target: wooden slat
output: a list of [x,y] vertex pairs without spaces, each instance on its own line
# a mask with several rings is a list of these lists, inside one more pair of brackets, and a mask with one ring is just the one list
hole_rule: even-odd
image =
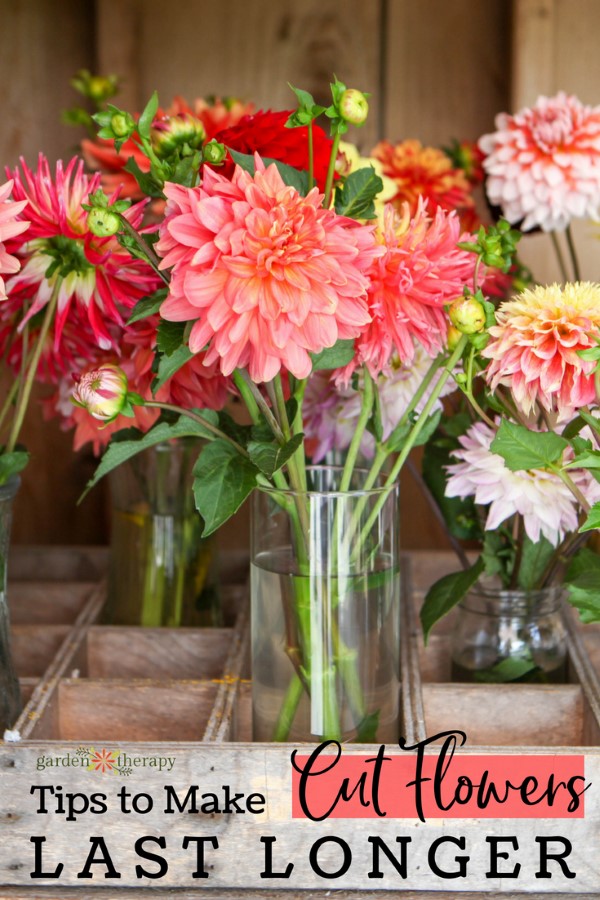
[[61,681],[58,688],[58,733],[53,736],[55,740],[96,741],[159,741],[164,740],[199,741],[211,712],[218,687],[218,683],[188,680],[184,682],[128,681],[109,682],[100,680],[67,679]]
[[72,624],[85,605],[95,586],[93,582],[82,583],[48,582],[35,582],[21,583],[11,583],[8,593],[11,620],[12,624]]
[[12,625],[11,630],[11,643],[13,656],[18,677],[41,677],[53,660],[62,644],[70,631],[70,625]]
[[17,544],[11,547],[9,565],[9,580],[12,586],[12,582],[37,580],[67,582],[81,582],[98,581],[105,574],[108,564],[109,552],[107,546],[68,546],[28,545],[22,546]]
[[232,629],[136,628],[117,626],[93,626],[87,633],[86,643],[87,657],[87,676],[93,679],[130,679],[135,678],[180,679],[217,678],[222,674],[232,641]]
[[[351,0],[340,4],[332,0],[280,0],[276,5],[269,0],[253,0],[251,16],[240,0],[223,0],[219,4],[182,0],[170,7],[167,15],[162,0],[146,0],[142,3],[101,0],[99,7],[99,59],[115,70],[121,64],[140,103],[156,89],[165,105],[176,93],[191,99],[212,94],[237,96],[255,103],[257,108],[285,109],[295,107],[295,98],[287,86],[288,81],[313,93],[317,102],[329,102],[329,81],[334,73],[348,84],[374,93],[370,121],[356,137],[370,147],[375,141],[378,116],[380,0],[367,3]],[[134,22],[139,35],[119,36],[121,11],[125,7],[125,23]]]
[[388,0],[384,82],[386,86],[384,133],[392,141],[414,138],[434,146],[446,145],[452,138],[474,140],[491,127],[495,113],[503,109],[508,101],[509,5],[503,0],[488,0],[484,3],[474,3],[469,0],[420,0],[419,4],[407,0]]
[[470,746],[580,746],[583,742],[584,699],[581,687],[573,685],[550,686],[538,685],[470,685],[456,683],[452,684],[423,684],[423,700],[427,735],[459,728],[467,733]]

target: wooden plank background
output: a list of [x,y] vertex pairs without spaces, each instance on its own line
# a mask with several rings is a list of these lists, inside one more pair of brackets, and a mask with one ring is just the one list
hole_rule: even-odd
[[[167,5],[161,0],[0,0],[2,27],[0,34],[0,162],[14,166],[20,154],[33,163],[40,148],[53,160],[71,154],[78,134],[60,124],[60,111],[77,100],[68,80],[82,66],[96,72],[119,74],[123,79],[121,104],[138,110],[155,87],[165,102],[177,93],[190,98],[209,94],[236,95],[255,102],[258,108],[281,108],[292,104],[287,82],[312,90],[317,100],[326,100],[331,74],[373,93],[369,123],[355,138],[366,151],[382,136],[395,140],[413,136],[428,144],[443,145],[454,137],[473,139],[492,128],[495,113],[533,102],[539,92],[574,91],[587,103],[600,102],[600,56],[597,52],[600,12],[598,0],[439,0],[343,0],[222,0],[218,3],[183,0]],[[40,543],[103,542],[108,528],[106,489],[102,485],[78,508],[74,503],[95,464],[89,452],[73,454],[69,435],[62,434],[55,422],[43,423],[37,407],[30,414],[25,439],[34,456],[17,505],[14,540]],[[411,511],[402,531],[405,547],[443,546],[444,538],[409,478],[405,480],[403,506]],[[544,239],[528,238],[527,257],[540,277],[555,274]],[[586,277],[599,278],[596,236],[583,226],[589,249],[582,253]],[[244,518],[226,539],[245,540]]]

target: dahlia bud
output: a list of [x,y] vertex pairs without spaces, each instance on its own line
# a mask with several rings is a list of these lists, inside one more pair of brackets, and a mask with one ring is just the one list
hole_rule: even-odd
[[132,116],[128,113],[119,111],[110,118],[110,127],[113,133],[116,138],[128,138],[135,131],[135,122]]
[[454,325],[450,325],[448,329],[446,342],[448,350],[451,352],[455,350],[459,342],[462,338],[462,332],[457,329]]
[[348,123],[358,126],[362,125],[366,121],[368,113],[368,102],[364,93],[356,89],[345,89],[342,94],[339,103],[339,112],[341,117]]
[[219,165],[224,162],[227,153],[226,146],[213,139],[206,143],[203,148],[203,160],[212,165]]
[[103,238],[113,236],[120,230],[121,224],[119,216],[108,209],[95,207],[89,211],[87,221],[89,229],[95,236]]
[[483,331],[485,327],[486,317],[484,308],[478,300],[471,296],[465,297],[458,297],[450,304],[448,312],[451,323],[462,334],[471,335]]
[[128,395],[128,385],[126,373],[118,366],[111,364],[106,364],[81,376],[72,394],[72,402],[76,405],[85,409],[95,418],[101,421],[108,422],[114,419],[123,409],[126,404]]
[[108,77],[93,75],[88,79],[86,94],[92,100],[97,103],[101,103],[109,97],[113,96],[116,89],[114,77]]
[[151,133],[152,145],[155,152],[161,158],[168,158],[177,148],[186,146],[192,150],[199,148],[202,144],[206,136],[205,130],[200,120],[190,114],[182,113],[182,114],[169,117],[154,122]]

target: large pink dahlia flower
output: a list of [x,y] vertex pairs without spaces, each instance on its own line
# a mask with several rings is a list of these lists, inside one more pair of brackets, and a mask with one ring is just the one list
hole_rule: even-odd
[[[22,160],[20,169],[14,170],[14,199],[26,203],[20,216],[32,223],[25,237],[14,250],[22,265],[21,271],[7,282],[7,291],[13,299],[20,298],[28,309],[24,322],[46,307],[60,278],[55,329],[55,351],[59,348],[64,327],[74,303],[88,320],[98,346],[106,349],[115,344],[108,327],[112,321],[122,326],[125,310],[130,309],[138,300],[158,287],[160,280],[146,262],[134,258],[122,248],[114,237],[98,238],[87,227],[87,212],[81,206],[100,185],[100,175],[88,176],[83,172],[83,161],[73,158],[66,167],[59,161],[53,178],[47,159],[40,154],[37,171],[31,171]],[[140,203],[127,210],[124,215],[136,229],[140,227],[144,204]]]
[[188,343],[194,354],[207,347],[205,365],[218,361],[222,374],[229,375],[235,368],[247,368],[254,382],[269,382],[282,368],[303,379],[311,370],[310,354],[332,346],[340,338],[355,338],[370,319],[367,303],[368,271],[374,258],[381,253],[371,228],[321,207],[322,197],[315,188],[304,198],[294,188],[285,185],[275,165],[265,168],[258,156],[254,177],[237,166],[232,181],[207,169],[201,186],[191,189],[166,184],[165,190],[169,203],[158,246],[163,268],[173,267],[170,295],[160,308],[162,317],[172,320],[195,320]]
[[577,352],[595,346],[600,336],[600,285],[589,283],[568,283],[564,285],[537,286],[501,304],[496,314],[497,324],[489,329],[492,339],[482,354],[491,360],[485,375],[493,390],[500,384],[508,386],[521,409],[528,415],[533,412],[536,402],[549,411],[557,412],[560,422],[570,418],[575,410],[596,400],[593,371],[595,363],[581,358]]
[[445,343],[449,323],[444,307],[461,294],[464,284],[472,284],[476,260],[475,254],[458,248],[457,243],[461,237],[460,222],[455,212],[449,213],[438,207],[433,218],[428,215],[426,202],[420,201],[414,216],[410,219],[407,206],[400,220],[391,207],[386,207],[382,239],[384,252],[374,263],[369,273],[371,280],[368,296],[372,321],[358,339],[356,359],[351,368],[364,362],[374,377],[388,366],[392,354],[396,352],[404,364],[413,361],[416,340],[430,355],[437,352]]
[[544,231],[563,230],[573,218],[584,217],[598,218],[600,211],[600,107],[585,106],[575,97],[561,92],[551,98],[541,96],[533,107],[520,110],[516,115],[500,114],[496,119],[496,132],[483,136],[478,144],[486,155],[483,165],[488,177],[485,190],[491,203],[501,207],[507,220],[520,226],[525,232],[539,225]]

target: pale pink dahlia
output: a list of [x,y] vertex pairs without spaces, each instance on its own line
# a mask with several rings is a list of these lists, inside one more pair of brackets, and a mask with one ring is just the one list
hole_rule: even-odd
[[[13,197],[26,204],[20,216],[32,223],[26,237],[14,251],[22,262],[22,270],[7,282],[7,291],[13,299],[20,299],[27,311],[23,321],[27,321],[47,305],[60,278],[55,328],[55,350],[59,348],[62,333],[73,304],[87,316],[98,346],[106,349],[115,344],[108,327],[112,323],[122,324],[128,310],[142,297],[156,289],[161,282],[147,263],[133,257],[119,245],[115,237],[97,238],[87,228],[87,214],[82,205],[99,186],[100,175],[89,177],[83,173],[83,161],[73,158],[66,167],[59,160],[53,177],[46,157],[40,154],[37,171],[30,170],[24,162],[11,174],[14,178]],[[140,227],[144,204],[140,203],[127,210],[124,214],[134,227]]]
[[366,296],[369,283],[367,271],[380,251],[371,228],[321,208],[322,197],[315,188],[304,198],[293,188],[285,185],[275,165],[265,168],[258,156],[254,177],[237,166],[232,181],[205,168],[202,185],[191,190],[167,184],[165,190],[169,203],[158,246],[163,268],[173,267],[170,295],[161,307],[161,316],[174,321],[195,320],[188,343],[194,354],[206,347],[205,365],[218,361],[222,374],[229,375],[236,368],[247,368],[254,382],[270,381],[283,367],[299,378],[307,377],[311,369],[310,354],[331,346],[340,338],[355,338],[370,319]]
[[428,216],[426,203],[419,202],[415,215],[411,219],[405,206],[403,219],[399,219],[391,207],[386,208],[382,236],[384,254],[376,259],[369,272],[371,280],[368,295],[371,323],[361,334],[357,342],[357,355],[352,368],[364,362],[374,377],[385,370],[393,353],[397,353],[403,363],[410,363],[414,357],[416,341],[431,355],[444,346],[449,323],[444,307],[460,294],[465,284],[472,284],[476,260],[475,255],[457,247],[461,234],[459,221],[455,213],[438,208],[433,217]]
[[496,132],[483,136],[478,144],[486,155],[483,166],[487,174],[486,192],[491,203],[501,207],[507,220],[526,231],[539,226],[545,231],[563,230],[573,218],[585,217],[598,218],[600,211],[600,107],[585,106],[575,97],[561,92],[551,98],[541,96],[533,107],[520,110],[516,115],[500,114],[496,119]]
[[16,219],[28,203],[24,201],[13,201],[10,197],[13,186],[12,178],[0,187],[0,300],[6,300],[6,294],[4,282],[1,276],[5,274],[14,274],[20,270],[20,261],[6,249],[5,242],[15,238],[30,227],[30,222],[25,219]]
[[568,283],[564,285],[536,286],[501,304],[496,314],[497,324],[489,329],[492,339],[482,354],[491,360],[486,372],[486,377],[493,390],[500,384],[508,386],[520,408],[528,415],[534,411],[536,401],[547,410],[559,413],[559,422],[568,419],[575,409],[593,402],[595,398],[593,369],[596,363],[581,359],[577,352],[595,346],[600,336],[600,285],[589,283]]
[[[485,528],[489,531],[496,529],[504,521],[517,513],[522,515],[526,533],[533,542],[538,542],[542,534],[556,547],[567,534],[577,531],[579,508],[572,494],[555,473],[540,469],[514,472],[507,468],[502,457],[492,452],[490,446],[495,436],[495,430],[478,421],[460,439],[461,448],[452,453],[459,462],[448,467],[449,478],[446,487],[447,497],[473,497],[477,504],[489,507]],[[600,496],[600,486],[585,473],[572,470],[578,485],[590,503],[594,503]]]

